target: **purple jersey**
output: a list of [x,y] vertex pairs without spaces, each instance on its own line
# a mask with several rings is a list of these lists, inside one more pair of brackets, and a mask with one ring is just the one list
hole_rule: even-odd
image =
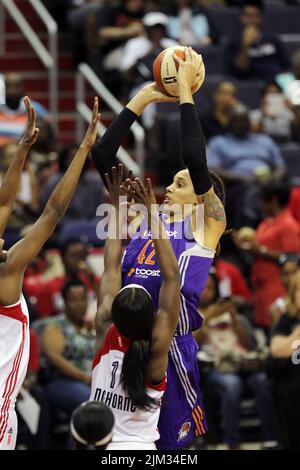
[[[214,255],[214,251],[199,245],[191,236],[191,218],[190,216],[185,219],[168,224],[164,220],[164,225],[167,232],[179,265],[181,280],[181,303],[179,324],[177,328],[176,335],[186,335],[196,330],[202,326],[203,320],[198,310],[199,300],[206,283],[209,271],[213,261]],[[128,285],[133,283],[138,284],[146,288],[153,300],[156,311],[158,307],[159,293],[162,282],[162,278],[156,257],[153,240],[151,238],[151,232],[148,231],[144,237],[133,239],[129,244],[124,255],[122,263],[122,286]]]

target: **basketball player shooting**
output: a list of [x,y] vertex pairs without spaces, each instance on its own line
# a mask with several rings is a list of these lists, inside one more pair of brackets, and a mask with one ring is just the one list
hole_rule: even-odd
[[[22,285],[24,272],[29,263],[36,257],[44,244],[51,235],[65,213],[77,185],[83,167],[90,149],[95,142],[99,118],[98,109],[98,99],[95,97],[92,119],[85,136],[72,162],[64,175],[52,193],[42,214],[25,236],[6,252],[3,249],[4,240],[0,239],[0,376],[0,450],[11,450],[15,448],[17,433],[17,419],[15,411],[15,402],[26,374],[29,356],[29,339],[28,310],[22,292]],[[38,130],[35,125],[35,114],[28,100],[29,124],[27,128],[25,141],[29,144],[35,140]],[[19,170],[15,172],[16,180],[13,184],[18,187]],[[22,152],[26,152],[26,145]]]
[[[195,435],[202,435],[207,431],[207,426],[201,397],[199,372],[196,355],[198,347],[191,333],[202,326],[203,320],[198,311],[199,300],[205,285],[221,237],[226,227],[226,219],[224,207],[225,196],[222,181],[208,169],[206,157],[206,144],[201,125],[197,116],[192,93],[192,88],[203,59],[190,48],[185,48],[185,61],[174,55],[174,59],[178,65],[177,79],[179,96],[174,98],[159,91],[155,83],[144,87],[126,106],[104,135],[95,145],[92,152],[96,167],[102,176],[108,171],[109,164],[115,165],[117,149],[133,123],[149,103],[160,101],[180,101],[182,156],[186,167],[175,175],[171,184],[167,188],[164,203],[166,207],[176,205],[183,209],[176,215],[164,219],[165,228],[170,233],[170,240],[179,266],[181,277],[181,306],[179,322],[169,353],[168,382],[160,415],[159,425],[160,439],[157,444],[158,448],[164,450],[182,449],[189,446]],[[127,248],[122,263],[122,286],[134,283],[141,285],[150,293],[156,309],[162,280],[150,232],[145,238],[133,238]],[[194,209],[182,219],[184,205],[189,205]],[[196,224],[197,214],[203,208],[203,224]],[[184,237],[187,232],[191,233],[192,237]]]

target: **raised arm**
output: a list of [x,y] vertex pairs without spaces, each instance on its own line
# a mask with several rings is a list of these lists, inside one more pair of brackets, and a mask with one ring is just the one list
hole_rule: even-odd
[[107,331],[112,322],[111,315],[111,310],[112,304],[121,287],[121,269],[122,243],[119,234],[119,202],[120,186],[123,181],[123,165],[119,164],[117,168],[113,167],[111,171],[112,175],[111,179],[107,173],[105,177],[107,187],[112,201],[112,205],[114,209],[110,215],[108,231],[108,236],[105,243],[104,256],[104,270],[99,291],[97,312],[95,320],[95,324],[97,336],[97,349],[101,346]]
[[120,146],[127,135],[132,125],[148,104],[155,102],[175,102],[176,98],[165,95],[159,91],[155,83],[153,83],[142,88],[131,100],[116,118],[101,138],[97,140],[92,150],[92,157],[95,165],[106,187],[107,187],[105,176],[106,172],[111,178],[111,168],[118,165],[118,161],[116,155]]
[[1,237],[5,229],[8,220],[11,214],[14,205],[16,194],[19,188],[20,180],[25,160],[30,148],[35,142],[37,138],[39,130],[36,126],[36,113],[27,95],[24,99],[24,103],[26,107],[28,120],[25,132],[19,143],[16,155],[12,161],[2,182],[0,190],[0,237]]
[[168,363],[168,354],[173,337],[179,320],[180,302],[180,275],[177,260],[168,236],[160,219],[154,194],[152,190],[150,178],[146,179],[146,188],[137,177],[128,190],[128,195],[144,205],[147,210],[148,221],[148,225],[151,230],[156,256],[163,279],[162,285],[160,291],[158,309],[153,331],[148,372],[148,378],[153,383],[157,383],[161,381],[166,371]]
[[[12,247],[8,252],[8,256],[5,265],[0,271],[1,285],[9,278],[14,282],[9,283],[10,287],[8,296],[12,302],[18,301],[24,271],[27,266],[37,255],[46,241],[51,235],[64,214],[74,193],[89,151],[95,140],[97,132],[97,126],[99,118],[98,109],[98,99],[95,97],[92,120],[84,138],[71,164],[51,195],[42,214],[25,237]],[[0,297],[6,296],[6,291],[3,287],[3,292]]]
[[201,66],[202,59],[190,48],[185,48],[185,62],[174,54],[174,59],[179,63],[178,76],[177,80],[178,82],[180,103],[181,127],[183,158],[189,172],[197,199],[200,204],[204,202],[205,210],[206,225],[211,227],[217,237],[216,243],[212,242],[213,245],[217,243],[226,226],[226,219],[224,207],[217,195],[215,194],[207,164],[206,151],[206,141],[196,112],[191,88],[194,82],[198,70]]

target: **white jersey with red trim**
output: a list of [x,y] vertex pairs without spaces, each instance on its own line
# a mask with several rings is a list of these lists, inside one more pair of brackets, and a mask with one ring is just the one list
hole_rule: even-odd
[[[121,383],[121,374],[124,355],[131,345],[131,340],[121,335],[114,325],[109,329],[103,345],[95,356],[93,366],[91,395],[90,400],[101,401],[111,408],[114,414],[115,422],[112,444],[134,443],[141,446],[152,444],[159,439],[159,433],[157,428],[160,411],[160,406],[149,411],[136,408],[132,403],[130,398],[126,394]],[[166,376],[159,385],[154,385],[146,382],[146,390],[149,395],[160,403],[166,387]]]
[[29,357],[29,320],[28,309],[23,295],[19,302],[13,305],[4,307],[0,305],[0,449],[7,448],[11,448],[11,441],[15,441],[16,437],[16,421],[13,417],[15,404],[16,399],[26,375]]

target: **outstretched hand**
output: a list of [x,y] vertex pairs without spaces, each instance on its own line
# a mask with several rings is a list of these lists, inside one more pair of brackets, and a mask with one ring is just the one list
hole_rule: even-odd
[[[114,167],[112,167],[112,174],[111,178],[106,172],[105,175],[105,179],[107,186],[108,191],[112,201],[113,205],[117,208],[119,204],[119,200],[120,196],[127,194],[122,190],[122,184],[125,182],[123,181],[124,175],[124,168],[122,164],[118,164],[118,168]],[[131,173],[130,171],[130,175],[131,177]]]
[[127,194],[129,198],[133,199],[137,203],[143,204],[146,208],[149,215],[151,212],[151,207],[156,204],[156,199],[152,188],[151,179],[147,177],[145,186],[139,178],[135,178],[134,180],[128,179],[124,182],[126,183],[121,186],[122,191]]
[[91,148],[95,142],[97,135],[97,126],[99,122],[99,120],[101,116],[99,113],[99,108],[98,99],[96,96],[94,99],[93,111],[92,114],[92,118],[81,145],[88,148]]
[[26,147],[31,147],[36,141],[39,133],[39,129],[36,126],[36,113],[34,108],[31,103],[30,99],[26,96],[24,98],[24,102],[27,112],[27,123],[26,127],[25,132],[20,142],[20,145],[22,145]]

